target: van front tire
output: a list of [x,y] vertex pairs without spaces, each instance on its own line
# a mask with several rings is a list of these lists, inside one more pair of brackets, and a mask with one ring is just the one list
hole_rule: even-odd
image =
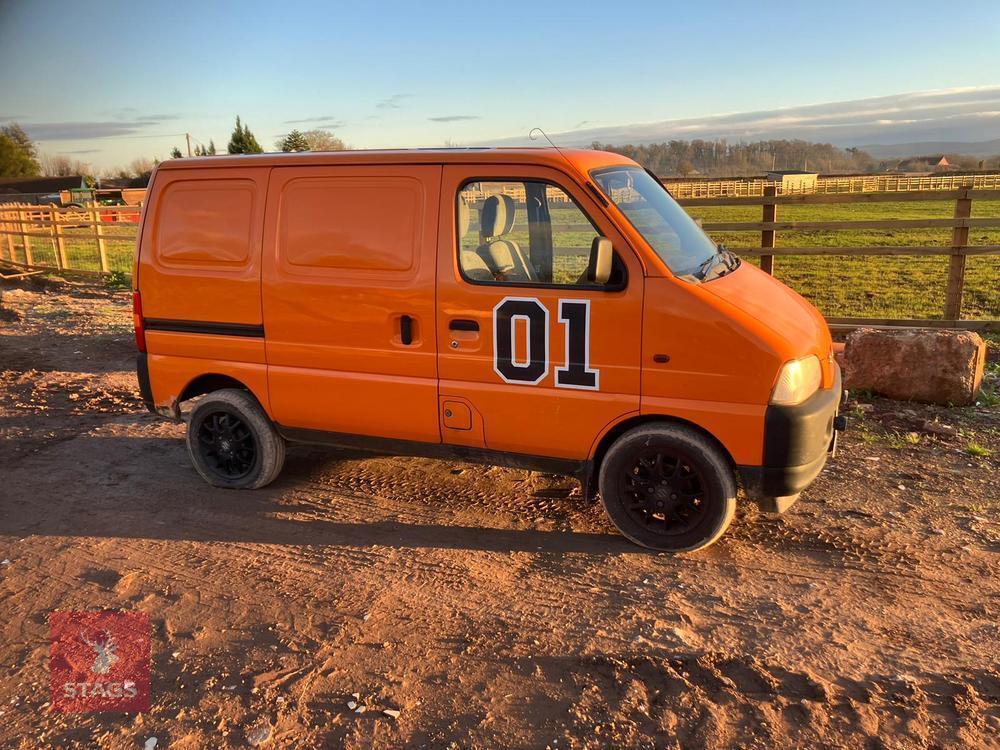
[[204,480],[212,486],[234,489],[256,489],[271,483],[279,474],[285,460],[285,441],[276,431],[257,401],[248,392],[237,389],[223,389],[207,394],[192,411],[187,430],[187,447],[193,465]]
[[659,551],[680,552],[699,550],[717,541],[729,526],[735,513],[737,492],[734,474],[727,458],[713,442],[695,430],[677,424],[658,424],[634,428],[617,439],[605,455],[599,474],[599,489],[603,505],[610,519],[622,534],[639,545]]

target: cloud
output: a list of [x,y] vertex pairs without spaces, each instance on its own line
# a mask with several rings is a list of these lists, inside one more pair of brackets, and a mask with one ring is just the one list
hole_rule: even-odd
[[282,124],[324,123],[336,123],[340,125],[343,125],[335,116],[327,115],[325,116],[319,116],[287,120]]
[[22,126],[32,139],[38,141],[83,140],[114,137],[145,136],[144,129],[148,127],[179,119],[180,115],[172,114],[154,114],[129,119],[97,121],[24,122]]
[[100,149],[84,149],[80,150],[75,150],[66,152],[66,153],[76,155],[81,155],[97,153],[101,153],[103,151]]
[[[559,145],[587,145],[594,141],[619,144],[628,143],[647,143],[673,139],[705,139],[754,140],[794,138],[833,143],[844,146],[871,143],[899,143],[916,140],[983,140],[1000,136],[1000,85],[904,93],[863,99],[803,105],[765,110],[707,115],[702,117],[572,130],[551,135]],[[527,143],[525,137],[501,139],[500,143]]]
[[442,116],[428,117],[429,121],[444,123],[475,120],[482,118],[480,116],[470,115],[448,115],[446,116]]
[[401,93],[397,93],[375,104],[375,108],[380,110],[387,109],[399,109],[405,99],[409,98],[410,94]]
[[139,123],[146,123],[157,124],[164,121],[176,120],[181,118],[181,115],[177,114],[152,114],[135,118],[134,117],[134,122]]

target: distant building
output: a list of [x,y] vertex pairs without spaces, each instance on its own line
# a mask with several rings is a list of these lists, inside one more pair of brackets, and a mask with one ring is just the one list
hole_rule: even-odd
[[937,154],[935,155],[929,155],[910,157],[900,162],[897,167],[897,171],[910,172],[926,172],[931,170],[942,171],[947,171],[954,168],[943,154]]
[[779,184],[783,193],[802,192],[815,192],[819,173],[802,170],[778,170],[766,172],[766,180]]
[[34,177],[12,178],[0,178],[0,193],[19,193],[24,194],[47,193],[55,193],[62,190],[85,188],[86,184],[83,176],[76,175],[64,177]]
[[44,177],[0,178],[0,202],[9,203],[25,203],[36,204],[59,203],[60,199],[59,195],[60,191],[83,189],[87,187],[84,176],[77,175],[64,177]]

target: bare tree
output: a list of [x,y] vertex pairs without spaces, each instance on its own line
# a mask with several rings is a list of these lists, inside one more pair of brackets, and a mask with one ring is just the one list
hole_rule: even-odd
[[57,177],[81,175],[86,176],[90,175],[94,172],[90,165],[77,159],[73,159],[63,154],[44,154],[39,155],[39,161],[42,175]]
[[121,165],[103,170],[101,176],[106,179],[123,179],[148,177],[158,161],[143,157],[134,158],[128,165]]
[[348,146],[343,141],[327,131],[314,129],[307,131],[302,134],[309,146],[309,151],[332,151],[347,150]]

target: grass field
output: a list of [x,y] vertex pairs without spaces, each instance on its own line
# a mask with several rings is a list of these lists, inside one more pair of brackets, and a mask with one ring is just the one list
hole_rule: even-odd
[[[776,276],[811,300],[825,314],[832,317],[941,318],[943,309],[948,265],[947,256],[848,257],[844,256],[777,256],[774,264]],[[955,207],[949,200],[892,203],[856,203],[778,207],[778,221],[871,220],[949,218]],[[951,229],[905,230],[838,230],[777,232],[777,246],[849,247],[872,245],[950,245]],[[1000,255],[967,257],[963,317],[1000,319]],[[572,207],[552,209],[557,270],[565,269],[566,279],[577,277],[594,232],[580,224],[580,213]],[[99,264],[91,230],[66,228],[66,251],[70,267],[98,271]],[[134,225],[109,228],[107,245],[110,269],[119,273],[131,273]],[[711,222],[761,221],[761,206],[694,206],[687,209],[692,216]],[[760,246],[760,232],[712,232],[713,238],[735,250]],[[56,264],[51,242],[37,238],[32,242],[36,262]],[[972,229],[969,242],[974,245],[1000,244],[1000,230]],[[1000,201],[973,201],[973,217],[1000,217]],[[527,231],[522,220],[510,236],[527,248]],[[464,244],[475,246],[476,229],[474,225]]]
[[[774,263],[775,275],[812,301],[825,315],[843,317],[933,318],[942,316],[949,259],[945,256],[848,257],[844,256],[778,256]],[[832,204],[778,207],[777,221],[850,221],[937,218],[951,218],[955,205],[948,201]],[[777,246],[863,247],[867,246],[950,245],[951,229],[901,230],[834,230],[777,232]],[[1000,319],[1000,255],[967,257],[963,317]],[[707,222],[761,221],[761,206],[688,206],[688,213]],[[760,232],[711,232],[713,238],[738,252],[740,247],[760,247]],[[972,245],[1000,244],[1000,230],[972,229],[969,238]],[[973,217],[1000,217],[1000,201],[973,201]]]

